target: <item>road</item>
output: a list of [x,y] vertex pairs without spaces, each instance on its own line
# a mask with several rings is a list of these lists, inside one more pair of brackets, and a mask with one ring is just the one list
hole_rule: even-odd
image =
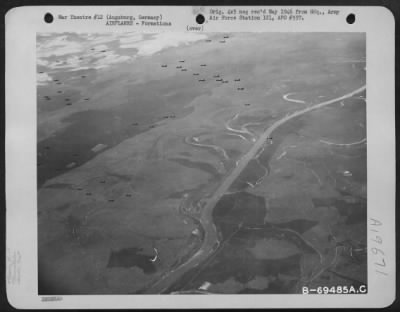
[[169,288],[172,283],[176,281],[191,269],[206,260],[214,251],[219,244],[217,232],[212,220],[212,212],[217,203],[248,164],[250,160],[254,158],[257,153],[263,146],[266,140],[271,136],[272,132],[285,123],[294,118],[314,110],[351,97],[365,90],[367,85],[365,85],[357,89],[340,97],[319,103],[288,115],[277,121],[268,128],[258,139],[247,153],[237,162],[237,166],[230,172],[220,186],[217,188],[212,196],[203,200],[205,203],[200,220],[201,225],[204,229],[204,240],[199,250],[186,262],[177,268],[164,275],[155,283],[146,290],[145,293],[162,293]]

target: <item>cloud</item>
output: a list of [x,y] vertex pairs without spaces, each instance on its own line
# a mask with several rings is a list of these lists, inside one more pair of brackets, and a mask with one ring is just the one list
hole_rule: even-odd
[[39,58],[37,60],[37,65],[42,66],[48,66],[49,62],[43,59]]
[[69,56],[66,60],[65,58],[62,63],[58,62],[48,62],[47,67],[49,67],[51,69],[60,69],[75,68],[80,65],[81,65],[82,61],[80,60],[78,56],[74,55],[70,57]]
[[108,43],[117,40],[119,35],[118,33],[104,33],[102,34],[89,34],[86,36],[86,40],[89,40],[91,44],[95,44]]
[[123,56],[112,53],[108,54],[104,57],[100,59],[95,63],[93,67],[98,69],[101,68],[107,67],[113,64],[115,64],[125,62],[132,59],[130,56]]
[[77,53],[82,51],[82,45],[75,41],[68,40],[67,34],[63,36],[58,37],[51,39],[47,39],[42,43],[38,43],[37,52],[37,56],[41,57],[60,56],[68,54]]
[[98,45],[93,48],[96,50],[104,50],[108,49],[108,46],[103,44],[102,45]]
[[47,85],[49,81],[52,81],[52,78],[46,73],[38,73],[37,76],[37,84],[40,85]]
[[141,41],[134,43],[130,44],[129,47],[136,48],[138,49],[138,55],[144,56],[148,56],[156,53],[170,47],[177,47],[183,44],[187,44],[201,40],[205,39],[208,37],[202,34],[182,33],[173,33],[168,32],[157,34],[150,39]]
[[142,41],[143,39],[143,35],[141,34],[135,33],[131,33],[125,35],[119,39],[120,43],[120,48],[136,48],[138,42]]
[[[104,68],[114,64],[121,63],[133,60],[138,56],[149,56],[170,47],[176,47],[198,41],[207,38],[204,34],[182,33],[162,33],[147,35],[132,32],[130,33],[83,34],[53,34],[49,36],[46,34],[38,34],[37,41],[37,65],[45,66],[52,70],[61,70],[72,71],[81,68]],[[120,44],[119,48],[134,48],[139,51],[132,56],[120,55],[114,45],[107,45],[107,42],[118,40]],[[45,83],[47,78],[41,77],[39,82]],[[60,57],[54,60],[54,56]],[[103,50],[107,50],[104,52],[99,52]]]

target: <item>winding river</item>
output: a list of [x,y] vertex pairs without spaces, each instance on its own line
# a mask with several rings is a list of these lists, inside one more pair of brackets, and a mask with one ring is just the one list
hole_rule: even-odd
[[265,143],[271,135],[274,130],[292,119],[314,110],[337,102],[353,96],[365,90],[367,85],[364,85],[342,96],[313,105],[306,108],[287,115],[274,123],[262,133],[248,152],[237,162],[237,166],[230,171],[218,188],[214,192],[211,197],[203,198],[203,210],[199,221],[204,230],[204,238],[200,249],[190,258],[184,263],[163,275],[160,279],[143,292],[153,294],[156,293],[162,293],[168,290],[169,287],[191,269],[202,263],[207,259],[217,250],[220,244],[217,231],[212,218],[212,212],[217,203],[248,164],[250,160],[254,158],[262,147],[269,148]]

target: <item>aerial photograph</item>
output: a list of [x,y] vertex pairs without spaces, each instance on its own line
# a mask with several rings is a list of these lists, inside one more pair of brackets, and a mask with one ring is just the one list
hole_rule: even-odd
[[206,33],[172,32],[148,33],[126,32],[90,33],[84,32],[38,33],[36,38],[37,100],[37,169],[38,295],[177,294],[268,294],[340,293],[367,287],[367,216],[366,33],[279,32],[275,33]]

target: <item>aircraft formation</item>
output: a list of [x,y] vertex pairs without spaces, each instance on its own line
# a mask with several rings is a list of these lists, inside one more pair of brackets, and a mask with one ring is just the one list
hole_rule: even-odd
[[[66,107],[67,106],[71,106],[72,104],[72,102],[70,98],[69,97],[65,97],[64,99]],[[52,97],[48,95],[45,95],[44,94],[43,99],[47,101],[51,101],[52,99]],[[53,79],[53,82],[57,85],[62,85],[63,83],[58,79]],[[59,95],[63,94],[65,92],[62,90],[57,90],[56,92],[56,96]],[[81,75],[81,79],[83,79],[87,77],[86,75]],[[88,98],[84,98],[85,101],[89,101],[91,99],[87,97]],[[41,73],[45,73],[42,71],[38,72]]]
[[[212,78],[217,82],[223,83],[224,84],[228,84],[230,80],[223,79],[221,75],[222,74],[217,73],[212,75]],[[215,42],[223,43],[226,43],[226,39],[230,39],[229,35],[224,35],[222,39]],[[182,66],[183,65],[177,65],[175,69],[179,69],[183,72],[187,72],[188,70],[187,68]],[[209,79],[203,77],[203,78],[198,79],[198,82],[204,82],[212,80],[211,78]],[[245,89],[244,87],[240,86],[235,89],[238,91],[244,91]],[[208,66],[208,64],[204,63],[200,63],[199,67],[203,68]],[[234,77],[233,82],[241,82],[241,78],[235,78]],[[193,72],[192,75],[195,76],[200,76],[200,72]],[[186,60],[178,60],[178,63],[187,63]],[[163,68],[167,68],[169,64],[162,64],[161,67]],[[214,40],[210,39],[206,39],[205,42],[211,42]],[[250,106],[249,102],[244,104],[246,106]]]
[[[222,73],[215,73],[209,78],[202,77],[198,79],[197,78],[198,82],[205,82],[212,81],[219,82],[224,84],[228,84],[230,80],[224,80]],[[182,59],[178,61],[178,65],[174,67],[182,72],[186,72],[189,70],[183,65],[187,64],[187,60]],[[92,192],[85,190],[81,187],[74,187],[75,190],[80,191],[85,191],[85,196],[92,196]],[[70,106],[74,103],[70,97],[65,97],[64,100],[66,106]],[[228,35],[224,35],[222,39],[214,42],[222,43],[226,43],[226,41],[230,37]],[[53,79],[53,83],[58,86],[63,85],[63,82],[56,78],[57,79]],[[177,117],[173,114],[168,115],[164,115],[161,119],[173,118]],[[50,102],[53,98],[48,95],[44,95],[43,99]],[[56,96],[61,96],[64,92],[62,89],[60,90],[56,90]],[[202,72],[193,72],[192,75],[195,76],[203,76]],[[43,153],[47,152],[51,152],[49,146],[45,146]],[[200,68],[204,68],[208,66],[205,62],[199,65]],[[169,67],[168,64],[161,64],[161,68],[165,69]],[[130,126],[139,126],[139,122],[133,122]],[[75,157],[75,167],[77,162],[76,157],[80,156],[77,154],[73,154],[73,157]],[[242,80],[239,78],[235,78],[232,82],[239,82]],[[237,87],[237,91],[243,91],[245,87]],[[155,128],[156,124],[152,124],[147,126],[150,128]],[[116,200],[111,198],[106,200],[111,203]],[[207,39],[204,41],[209,43],[214,41],[211,39]],[[79,77],[83,79],[87,78],[86,74]],[[126,197],[130,197],[133,195],[129,193],[125,194]],[[44,164],[38,162],[37,164],[38,168]],[[98,183],[105,184],[106,180],[102,180]],[[82,100],[89,101],[91,98],[87,97]],[[245,103],[244,106],[250,106],[250,103]],[[66,168],[62,169],[56,169],[59,171],[66,170]],[[39,74],[43,74],[44,72],[40,70]],[[102,53],[106,52],[106,50],[101,50]],[[95,50],[93,47],[91,50]]]
[[[53,79],[53,82],[57,85],[62,85],[63,83],[58,79]],[[69,100],[71,99],[65,99],[67,103],[64,104],[67,106],[71,106],[72,104],[73,103]],[[51,101],[52,99],[50,96],[46,95],[43,98],[47,101]],[[64,93],[62,90],[57,90],[56,94],[60,94]],[[107,50],[98,50],[97,52],[103,53],[107,52]],[[86,75],[81,75],[82,80],[83,79],[87,77]],[[62,61],[60,60],[56,60],[56,63],[62,63]],[[42,74],[44,73],[44,71],[40,71],[37,73]],[[97,50],[94,48],[89,49],[92,51],[93,51]],[[83,99],[88,102],[89,98],[88,98]],[[79,57],[79,60],[82,60],[83,58],[84,57]]]

